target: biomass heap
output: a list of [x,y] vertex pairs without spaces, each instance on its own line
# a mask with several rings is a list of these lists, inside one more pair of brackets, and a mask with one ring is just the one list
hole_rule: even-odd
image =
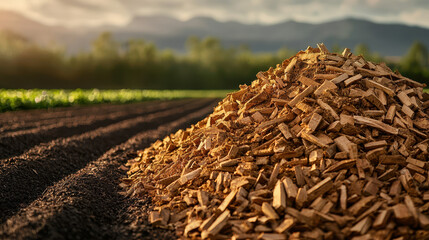
[[157,206],[149,217],[151,223],[162,227],[175,228],[178,234],[189,238],[246,239],[360,239],[422,238],[429,236],[429,178],[428,171],[429,95],[423,92],[424,85],[393,72],[384,64],[375,64],[352,54],[346,48],[342,54],[329,53],[322,43],[316,48],[309,48],[265,72],[260,72],[250,86],[242,85],[239,91],[230,94],[219,103],[211,115],[185,130],[180,130],[153,144],[128,163],[128,176],[121,185],[128,187],[128,195],[139,196],[149,194]]

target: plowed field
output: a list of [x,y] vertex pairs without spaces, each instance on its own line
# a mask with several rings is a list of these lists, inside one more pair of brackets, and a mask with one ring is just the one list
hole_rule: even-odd
[[118,186],[121,178],[127,175],[122,166],[130,159],[136,156],[136,151],[146,147],[156,140],[178,129],[187,127],[209,114],[217,103],[217,99],[195,99],[193,100],[163,101],[121,105],[101,105],[65,108],[52,110],[37,110],[0,113],[0,239],[170,239],[175,237],[172,231],[152,228],[147,220],[147,213],[151,207],[150,198],[135,199],[122,196],[119,192],[124,191]]

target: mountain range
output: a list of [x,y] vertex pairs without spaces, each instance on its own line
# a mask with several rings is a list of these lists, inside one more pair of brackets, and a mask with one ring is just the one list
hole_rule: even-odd
[[360,43],[366,43],[370,49],[384,56],[401,56],[405,54],[412,43],[417,40],[429,47],[429,29],[425,28],[400,24],[382,24],[360,19],[349,18],[317,24],[304,23],[293,21],[287,21],[272,25],[248,24],[232,21],[222,22],[206,17],[196,17],[186,21],[181,21],[167,16],[142,16],[134,17],[126,26],[75,27],[77,28],[47,25],[30,19],[18,13],[9,11],[0,11],[0,30],[8,30],[19,34],[34,42],[44,45],[56,43],[62,45],[71,53],[86,50],[90,47],[91,42],[103,31],[110,31],[117,41],[124,42],[130,39],[140,38],[153,42],[160,48],[170,48],[180,52],[185,51],[185,43],[189,36],[205,37],[212,36],[220,39],[225,46],[236,46],[244,44],[254,51],[259,52],[273,52],[282,47],[297,50],[304,49],[308,46],[313,46],[317,43],[322,42],[330,48],[335,44],[343,47],[353,48]]

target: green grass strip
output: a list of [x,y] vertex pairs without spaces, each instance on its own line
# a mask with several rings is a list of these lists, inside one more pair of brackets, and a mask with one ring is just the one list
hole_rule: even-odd
[[141,90],[131,89],[109,90],[87,89],[77,89],[73,90],[55,89],[48,90],[44,89],[0,89],[0,112],[11,111],[21,109],[35,109],[61,107],[77,105],[85,105],[103,103],[125,103],[146,101],[153,100],[170,100],[188,98],[222,98],[234,90]]
[[[0,112],[10,111],[22,109],[32,109],[49,108],[104,103],[125,103],[146,101],[155,100],[170,100],[188,98],[224,98],[229,93],[235,90],[143,90],[131,89],[109,90],[87,89],[64,90],[64,89],[0,89]],[[424,89],[425,92],[429,93],[429,89]]]

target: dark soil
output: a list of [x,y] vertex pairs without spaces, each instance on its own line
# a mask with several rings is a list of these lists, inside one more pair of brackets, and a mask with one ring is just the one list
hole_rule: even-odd
[[[0,153],[10,157],[0,160],[0,239],[169,239],[176,238],[171,230],[154,228],[148,224],[147,215],[152,206],[149,198],[138,199],[125,197],[119,193],[124,190],[119,188],[120,178],[126,177],[126,172],[121,166],[135,156],[137,150],[146,148],[149,144],[175,130],[189,126],[211,112],[217,101],[212,99],[160,102],[153,102],[125,105],[111,105],[69,108],[52,111],[40,110],[31,112],[31,116],[26,116],[24,111],[13,113],[0,114],[0,121],[7,133],[3,134],[0,140],[6,139],[4,135],[17,137],[9,137],[7,144],[0,141]],[[17,123],[13,128],[5,126],[10,121],[6,118],[21,119],[21,128]],[[39,120],[39,127],[24,128],[31,125],[36,126]],[[30,130],[32,134],[20,134]]]
[[[173,102],[157,102],[152,105],[142,104],[116,105],[112,105],[112,109],[106,108],[106,106],[100,106],[100,108],[92,109],[88,107],[77,110],[66,112],[58,110],[44,111],[39,114],[31,112],[27,115],[21,116],[11,116],[9,120],[0,117],[0,145],[3,149],[0,153],[0,159],[10,157],[21,154],[35,145],[62,137],[66,137],[82,133],[128,119],[152,113],[174,107],[181,106],[184,100]],[[17,115],[23,115],[20,111]],[[9,116],[13,113],[5,113]]]

